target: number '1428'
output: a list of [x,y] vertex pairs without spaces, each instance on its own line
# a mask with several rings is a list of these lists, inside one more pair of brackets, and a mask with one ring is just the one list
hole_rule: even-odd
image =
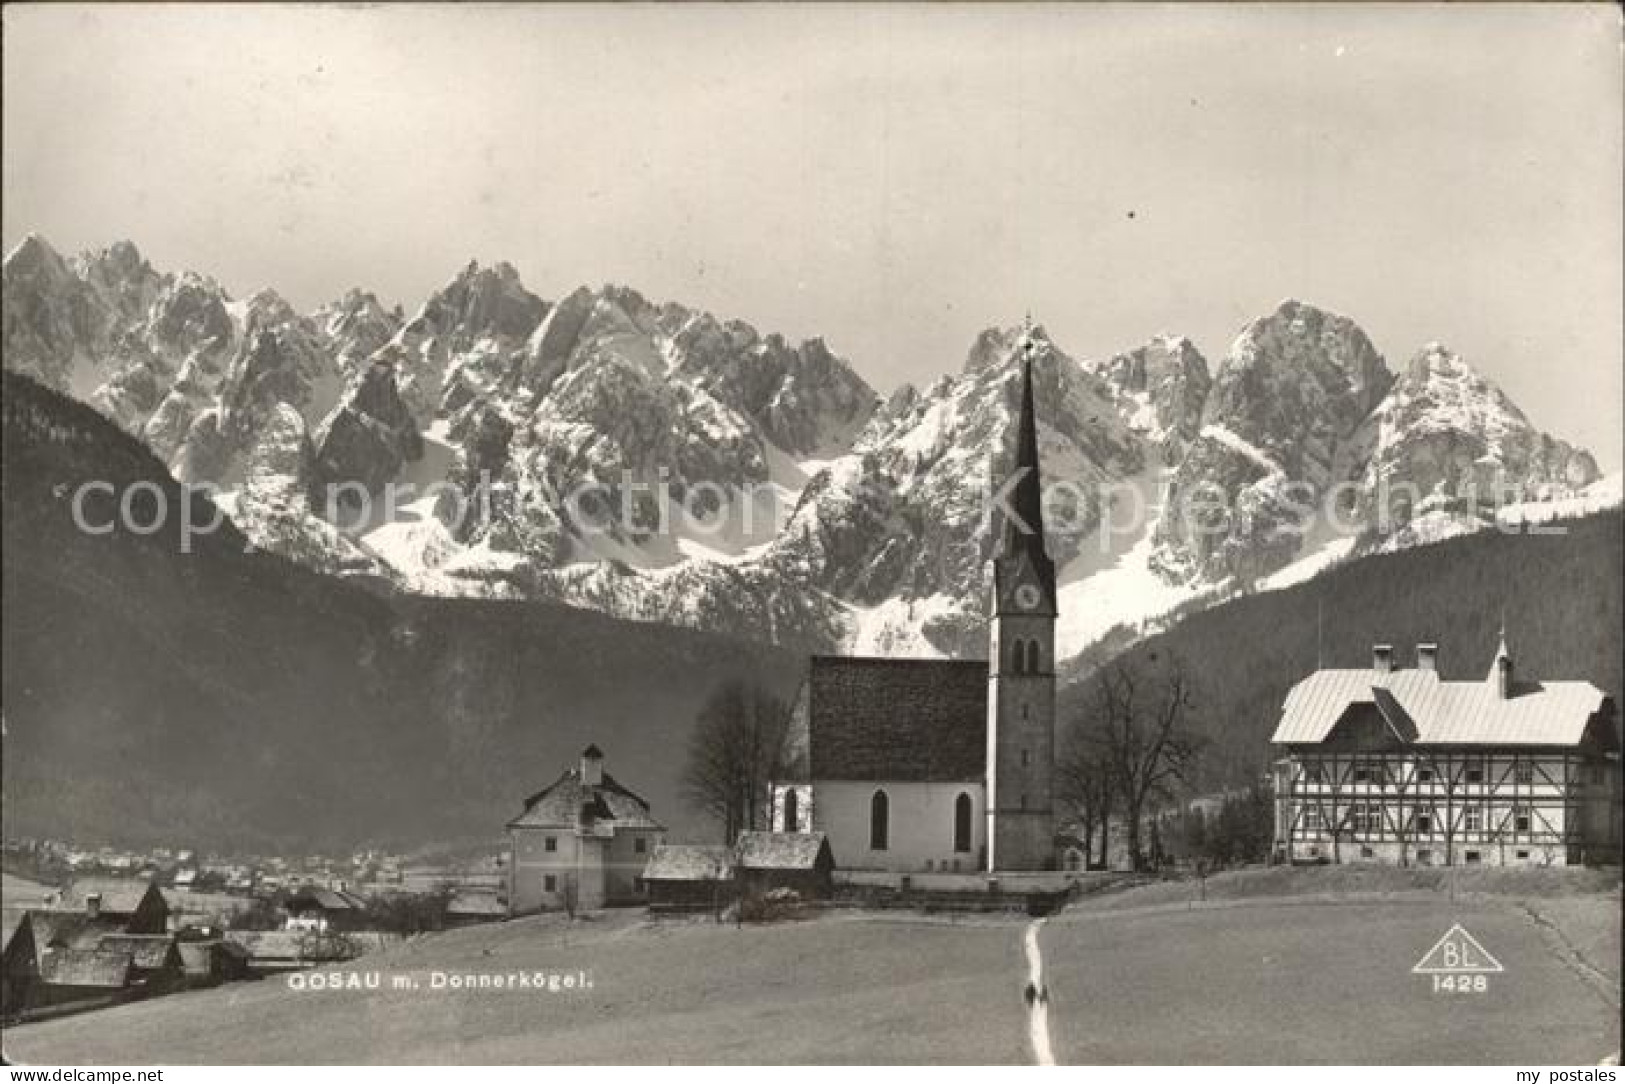
[[1484,993],[1487,989],[1488,977],[1484,974],[1445,975],[1435,974],[1432,978],[1432,988],[1434,992],[1457,993]]

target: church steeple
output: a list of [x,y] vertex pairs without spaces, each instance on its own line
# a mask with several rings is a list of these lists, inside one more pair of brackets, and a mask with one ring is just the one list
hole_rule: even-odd
[[1045,544],[1042,508],[1042,490],[1033,379],[1033,362],[1038,349],[1029,320],[1021,341],[1022,365],[1022,389],[1011,474],[999,491],[1005,495],[1000,538],[995,557],[995,574],[999,611],[1003,611],[1009,603],[1008,594],[1018,579],[1032,580],[1042,593],[1045,608],[1053,614],[1055,605],[1055,572]]
[[1022,387],[1011,473],[998,488],[1004,516],[993,561],[994,592],[989,640],[989,680],[986,776],[986,870],[1039,870],[1055,868],[1054,764],[1056,583],[1054,566],[1045,545],[1033,368],[1038,349],[1030,318],[1021,341]]

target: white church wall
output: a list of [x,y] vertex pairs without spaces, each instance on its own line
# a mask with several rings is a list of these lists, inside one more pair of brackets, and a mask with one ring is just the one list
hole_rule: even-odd
[[[943,783],[848,781],[819,781],[813,785],[814,828],[826,832],[838,869],[883,869],[901,872],[952,871],[972,872],[980,868],[985,842],[984,785],[980,782]],[[876,791],[885,791],[889,803],[887,849],[877,850],[870,848],[871,802]],[[971,799],[970,847],[966,852],[954,850],[955,804],[962,793]]]

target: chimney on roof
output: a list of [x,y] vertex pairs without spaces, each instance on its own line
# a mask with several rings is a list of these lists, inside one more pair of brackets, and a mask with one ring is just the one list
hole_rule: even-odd
[[582,753],[580,765],[580,781],[583,786],[597,787],[602,785],[602,768],[603,754],[594,743],[588,746]]
[[1393,671],[1393,650],[1391,645],[1385,644],[1375,644],[1372,649],[1372,665],[1373,671],[1379,674],[1386,674]]
[[1504,700],[1510,698],[1514,683],[1513,661],[1506,642],[1505,630],[1503,625],[1497,652],[1489,677],[1498,698]]
[[102,898],[100,892],[91,892],[86,894],[85,899],[85,911],[87,916],[93,919],[99,917],[101,912]]
[[1418,643],[1416,648],[1417,656],[1417,666],[1419,670],[1437,673],[1438,644],[1432,642]]

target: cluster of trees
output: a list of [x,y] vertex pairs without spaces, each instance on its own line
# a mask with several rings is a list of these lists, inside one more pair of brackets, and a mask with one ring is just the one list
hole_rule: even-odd
[[769,786],[775,775],[782,773],[790,710],[786,701],[759,685],[736,679],[725,682],[705,701],[696,717],[681,781],[683,797],[692,807],[708,816],[722,828],[724,843],[732,844],[740,832],[766,827]]
[[1107,863],[1113,822],[1121,825],[1127,856],[1137,870],[1151,866],[1161,850],[1156,823],[1147,816],[1192,783],[1203,745],[1193,726],[1194,712],[1190,673],[1178,655],[1153,652],[1135,660],[1115,662],[1100,670],[1089,683],[1067,689],[1060,705],[1064,729],[1056,767],[1057,798],[1076,818],[1088,865]]
[[1069,664],[1067,676],[1088,690],[1105,671],[1118,664],[1139,668],[1155,655],[1189,660],[1192,698],[1200,706],[1190,722],[1206,747],[1194,785],[1197,792],[1245,789],[1267,772],[1273,754],[1269,742],[1289,688],[1318,667],[1369,667],[1372,643],[1393,643],[1399,663],[1413,665],[1413,644],[1430,640],[1440,644],[1439,668],[1447,680],[1482,679],[1493,657],[1503,617],[1519,673],[1548,680],[1589,680],[1617,699],[1625,690],[1625,657],[1619,632],[1625,624],[1624,516],[1614,509],[1560,522],[1563,534],[1507,534],[1492,530],[1395,553],[1363,557],[1292,588],[1240,596],[1212,609],[1186,615],[1164,631],[1133,644],[1116,643]]
[[[406,936],[444,930],[447,907],[455,890],[448,881],[436,886],[432,891],[379,893],[365,897],[365,908],[350,922],[356,929],[397,933]],[[285,904],[293,892],[284,888],[268,897],[257,897],[251,906],[232,915],[227,926],[236,930],[265,931],[282,929],[286,919]]]
[[1193,814],[1185,819],[1183,847],[1186,857],[1210,869],[1265,861],[1270,857],[1274,836],[1274,797],[1270,790],[1261,786],[1255,786],[1240,794],[1228,796],[1212,817]]

